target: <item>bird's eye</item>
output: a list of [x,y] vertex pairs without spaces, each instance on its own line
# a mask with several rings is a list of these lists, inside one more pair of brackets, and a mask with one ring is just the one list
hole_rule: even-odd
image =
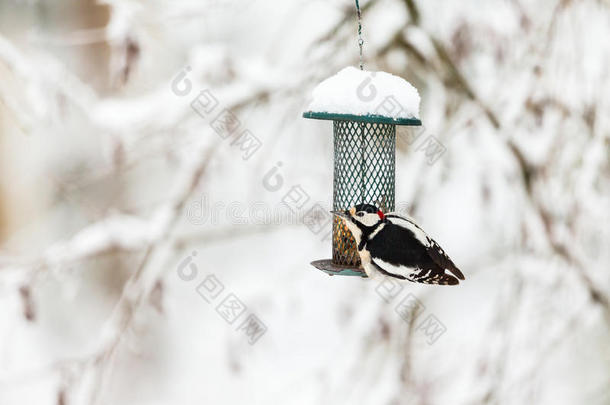
[[364,216],[364,212],[360,212],[356,213],[356,215],[360,217]]

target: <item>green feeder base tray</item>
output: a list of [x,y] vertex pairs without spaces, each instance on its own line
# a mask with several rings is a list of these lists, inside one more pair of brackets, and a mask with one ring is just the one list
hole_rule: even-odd
[[311,262],[314,267],[326,273],[331,276],[337,275],[346,276],[359,276],[364,278],[368,277],[362,268],[356,268],[352,266],[347,266],[334,264],[329,258],[324,260],[319,260]]

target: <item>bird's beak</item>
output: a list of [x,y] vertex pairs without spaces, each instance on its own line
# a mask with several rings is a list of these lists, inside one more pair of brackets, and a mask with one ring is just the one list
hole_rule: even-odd
[[346,218],[347,220],[348,216],[347,213],[343,211],[330,211],[332,214],[337,216],[341,218]]

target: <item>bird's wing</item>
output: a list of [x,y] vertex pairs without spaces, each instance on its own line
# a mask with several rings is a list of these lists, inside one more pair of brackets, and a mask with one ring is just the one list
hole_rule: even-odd
[[411,217],[405,217],[392,213],[385,215],[391,222],[409,229],[420,242],[424,245],[429,256],[440,268],[447,270],[461,280],[465,279],[462,273],[444,251],[437,242],[428,236],[415,222]]
[[423,270],[419,268],[412,268],[404,266],[394,265],[383,260],[377,257],[372,257],[371,262],[381,273],[394,278],[403,279],[417,283],[446,285],[455,285],[459,283],[458,279],[449,274],[445,273],[442,269],[434,270],[431,269]]
[[427,248],[427,253],[438,266],[449,271],[454,275],[461,280],[466,279],[462,273],[456,266],[440,246],[433,240],[429,237],[430,244]]
[[394,213],[389,213],[384,216],[392,223],[398,225],[411,231],[414,235],[417,240],[423,245],[429,247],[431,238],[418,226],[412,218],[400,216]]

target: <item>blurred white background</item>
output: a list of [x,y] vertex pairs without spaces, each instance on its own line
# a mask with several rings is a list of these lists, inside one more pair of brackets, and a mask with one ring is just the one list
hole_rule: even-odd
[[[404,284],[398,295],[378,283],[354,277],[329,277],[310,266],[309,261],[330,257],[329,225],[316,234],[301,219],[315,205],[332,208],[332,124],[300,118],[315,85],[345,66],[358,66],[355,7],[352,1],[272,1],[0,0],[0,404],[427,404],[610,404],[610,2],[601,0],[493,1],[362,0],[365,69],[389,71],[415,84],[422,98],[423,137],[433,135],[447,150],[432,165],[410,129],[397,130],[397,207],[413,216],[445,248],[467,277],[457,288]],[[214,118],[226,108],[261,145],[250,150],[214,130]],[[294,185],[305,191],[310,199],[295,215],[282,201]],[[415,296],[425,308],[419,316],[401,316],[400,302]],[[432,338],[421,325],[430,316],[442,323],[444,332]],[[212,114],[192,109],[193,100],[218,102]],[[233,315],[222,305],[237,302]]]

